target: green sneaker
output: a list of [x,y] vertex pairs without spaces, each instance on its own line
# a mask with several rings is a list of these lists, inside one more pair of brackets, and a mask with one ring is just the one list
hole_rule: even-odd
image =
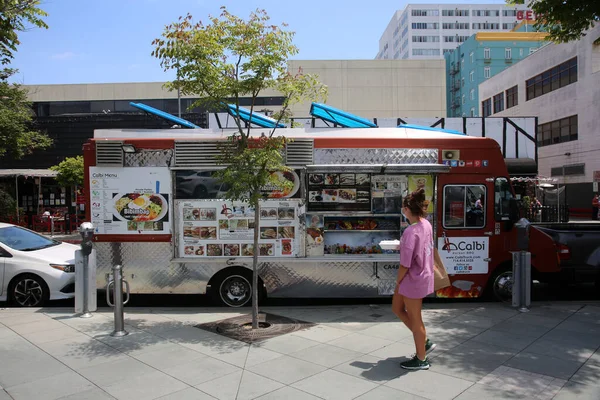
[[415,355],[411,360],[403,362],[399,365],[404,369],[411,370],[427,370],[430,368],[430,364],[427,358],[424,359],[426,360],[421,360]]
[[426,339],[425,347],[426,353],[426,354],[430,354],[436,347],[437,345],[429,340],[430,339]]

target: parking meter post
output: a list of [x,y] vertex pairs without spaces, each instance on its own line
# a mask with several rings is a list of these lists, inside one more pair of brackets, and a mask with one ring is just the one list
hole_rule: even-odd
[[55,236],[54,235],[54,217],[52,216],[48,217],[50,218],[51,232],[51,237]]
[[531,301],[531,254],[529,251],[529,238],[530,222],[523,218],[514,225],[517,229],[517,244],[519,251],[513,253],[513,284],[512,303],[514,307],[517,307],[520,312],[528,312]]
[[124,311],[123,307],[129,300],[129,285],[125,280],[127,296],[127,300],[124,301],[123,294],[123,282],[122,266],[116,264],[113,268],[113,280],[109,284],[107,288],[108,289],[112,286],[114,291],[113,300],[112,306],[114,307],[114,330],[110,335],[114,337],[122,337],[128,335],[128,333],[125,329],[124,322]]
[[83,256],[83,310],[81,318],[90,318],[92,315],[89,309],[89,301],[88,301],[90,293],[89,282],[89,257],[93,248],[93,236],[94,228],[92,223],[88,222],[83,222],[80,227],[80,233],[82,237],[81,249]]

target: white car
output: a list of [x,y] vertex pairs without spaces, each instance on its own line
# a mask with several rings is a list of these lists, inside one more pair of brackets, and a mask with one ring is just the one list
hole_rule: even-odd
[[11,301],[15,306],[28,307],[39,307],[49,300],[69,299],[74,297],[75,279],[75,251],[80,247],[70,244],[62,243],[21,227],[5,223],[0,223],[0,301]]

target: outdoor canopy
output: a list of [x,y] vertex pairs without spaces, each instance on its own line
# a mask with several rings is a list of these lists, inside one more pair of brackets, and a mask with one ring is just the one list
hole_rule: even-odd
[[310,110],[310,115],[321,119],[325,121],[339,125],[346,128],[377,128],[377,125],[366,119],[346,112],[324,104],[312,102]]
[[[15,177],[15,195],[16,211],[17,221],[20,222],[20,218],[18,204],[19,204],[18,179],[19,176],[32,177],[37,177],[41,178],[46,177],[55,178],[59,172],[46,169],[4,169],[0,171],[0,177]],[[41,180],[40,178],[39,187],[39,193],[41,193]],[[38,206],[39,209],[39,203]]]
[[242,120],[248,123],[256,125],[263,128],[283,128],[287,127],[284,124],[278,123],[275,119],[258,114],[255,112],[251,112],[247,108],[238,107],[234,104],[228,104],[227,107],[229,114],[233,116],[238,116]]
[[130,105],[134,107],[142,110],[171,122],[173,122],[186,128],[195,129],[201,128],[200,127],[188,121],[165,112],[144,104],[140,103],[130,102]]

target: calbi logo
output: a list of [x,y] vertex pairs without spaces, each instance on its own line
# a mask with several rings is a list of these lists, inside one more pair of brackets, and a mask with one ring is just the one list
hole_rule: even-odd
[[448,252],[455,251],[486,251],[486,246],[485,242],[480,242],[476,240],[468,241],[460,241],[457,243],[450,242],[449,238],[446,238],[443,245],[442,249]]

